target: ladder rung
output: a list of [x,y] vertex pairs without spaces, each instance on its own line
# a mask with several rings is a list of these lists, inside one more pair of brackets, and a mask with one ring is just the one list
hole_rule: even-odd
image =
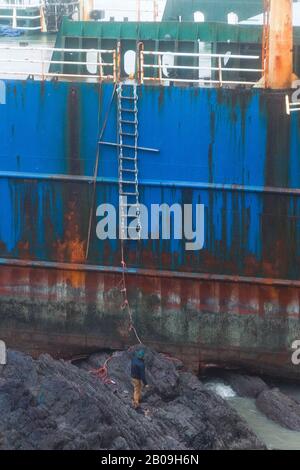
[[136,214],[126,214],[122,215],[121,213],[120,217],[121,219],[125,219],[129,217],[133,218],[137,218],[139,216]]
[[120,134],[128,137],[136,137],[137,135],[137,133],[120,132]]
[[119,171],[124,172],[133,173],[137,173],[137,170],[133,169],[125,168],[123,168]]
[[123,160],[133,161],[137,161],[137,158],[133,157],[131,157],[121,156],[120,159]]
[[138,182],[134,180],[135,181],[123,180],[122,179],[118,181],[120,182],[118,183],[126,184],[137,185],[138,183]]
[[122,192],[120,192],[120,195],[123,196],[137,196],[140,194],[137,192],[134,193],[130,192],[126,192],[128,193]]
[[129,100],[133,100],[137,99],[137,97],[133,97],[120,95],[120,99]]
[[136,120],[132,121],[125,120],[121,119],[120,122],[124,124],[135,124],[133,125],[137,124],[137,121]]
[[133,109],[120,108],[120,111],[126,113],[137,113],[137,110]]
[[126,203],[122,203],[121,205],[120,203],[120,207],[132,207],[137,206],[135,207],[140,207],[140,204],[136,203],[131,203],[133,204],[128,203],[124,204]]

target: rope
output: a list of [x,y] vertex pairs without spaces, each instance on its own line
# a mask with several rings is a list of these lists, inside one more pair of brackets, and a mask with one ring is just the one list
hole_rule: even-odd
[[[87,240],[86,253],[85,257],[87,261],[89,252],[91,235],[92,223],[95,203],[96,187],[98,172],[100,153],[100,145],[99,143],[102,139],[107,123],[116,90],[117,85],[115,83],[113,91],[107,112],[106,113],[103,125],[100,132],[97,144],[97,151],[94,169],[93,180],[93,191],[91,207],[89,217],[88,235]],[[99,106],[99,115],[100,113],[100,104]]]
[[115,382],[111,379],[109,378],[108,373],[108,369],[107,365],[110,360],[117,355],[114,352],[112,355],[107,358],[104,364],[97,369],[93,369],[89,372],[92,374],[93,374],[103,381],[102,382],[108,385],[112,384],[115,385]]
[[121,292],[123,295],[123,303],[121,308],[124,310],[128,309],[127,310],[129,318],[129,331],[133,331],[137,340],[139,344],[143,344],[135,328],[133,319],[132,310],[127,296],[126,275],[126,266],[124,254],[124,241],[122,238],[121,243],[121,259],[122,273],[121,288]]

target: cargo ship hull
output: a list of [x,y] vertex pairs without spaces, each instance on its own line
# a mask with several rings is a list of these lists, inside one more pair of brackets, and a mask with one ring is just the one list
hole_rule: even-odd
[[[205,208],[205,238],[203,250],[187,251],[184,239],[127,241],[125,252],[128,291],[137,330],[145,343],[181,358],[196,371],[207,363],[247,366],[256,370],[298,378],[300,369],[291,363],[293,341],[300,339],[299,305],[300,173],[298,152],[300,133],[298,114],[290,118],[285,112],[285,91],[275,92],[263,90],[139,86],[139,145],[160,152],[140,152],[139,157],[139,179],[140,201],[148,207],[152,204],[203,204]],[[113,84],[39,82],[6,80],[5,104],[0,105],[0,195],[0,333],[9,346],[36,354],[46,351],[56,356],[70,357],[103,348],[121,348],[136,341],[124,312],[119,288],[122,270],[119,240],[100,241],[96,235],[96,207],[103,202],[118,206],[118,165],[116,147],[101,145],[97,179],[93,177],[100,130],[104,125],[103,141],[116,143],[117,123]],[[93,228],[89,236],[90,216]]]
[[[160,351],[181,359],[190,368],[197,372],[209,366],[240,367],[256,372],[295,379],[299,378],[298,368],[292,364],[291,344],[299,335],[299,313],[291,313],[299,308],[299,287],[272,285],[271,281],[258,284],[251,279],[247,281],[215,279],[211,276],[184,276],[167,273],[145,272],[128,275],[127,282],[130,301],[134,311],[135,326],[144,343]],[[47,352],[55,357],[74,358],[103,349],[121,349],[136,343],[136,339],[129,327],[127,315],[120,307],[122,299],[118,288],[121,278],[119,273],[90,270],[74,265],[69,271],[65,266],[61,269],[48,267],[1,266],[1,337],[6,341],[8,346],[28,352],[34,356]],[[276,306],[278,313],[274,315],[268,311]]]

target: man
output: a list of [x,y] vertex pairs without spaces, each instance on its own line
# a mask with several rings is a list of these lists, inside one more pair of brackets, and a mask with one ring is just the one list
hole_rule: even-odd
[[133,406],[135,409],[139,409],[141,400],[141,396],[142,386],[148,387],[145,375],[145,365],[144,361],[145,353],[143,349],[139,349],[141,350],[136,351],[132,359],[131,364],[131,373],[132,383],[134,388],[133,397]]

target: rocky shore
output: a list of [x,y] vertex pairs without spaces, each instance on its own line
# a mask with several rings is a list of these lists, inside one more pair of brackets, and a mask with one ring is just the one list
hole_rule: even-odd
[[[139,449],[153,450],[190,449],[265,449],[264,445],[251,430],[247,424],[228,403],[211,391],[207,390],[198,378],[185,370],[180,362],[146,349],[147,374],[150,388],[145,394],[142,406],[143,412],[138,414],[131,406],[130,360],[134,349],[116,353],[111,357],[107,354],[95,354],[77,364],[61,360],[57,361],[45,354],[36,360],[27,355],[14,351],[8,351],[8,364],[0,367],[0,449],[101,449],[116,450]],[[103,373],[101,378],[94,372],[110,358],[107,364],[107,374]]]
[[285,428],[294,431],[300,431],[300,402],[296,399],[282,392],[276,387],[270,386],[259,377],[252,376],[231,372],[224,371],[222,375],[224,379],[240,397],[247,398],[251,398],[255,399],[256,407],[260,411],[269,419],[275,422]]

